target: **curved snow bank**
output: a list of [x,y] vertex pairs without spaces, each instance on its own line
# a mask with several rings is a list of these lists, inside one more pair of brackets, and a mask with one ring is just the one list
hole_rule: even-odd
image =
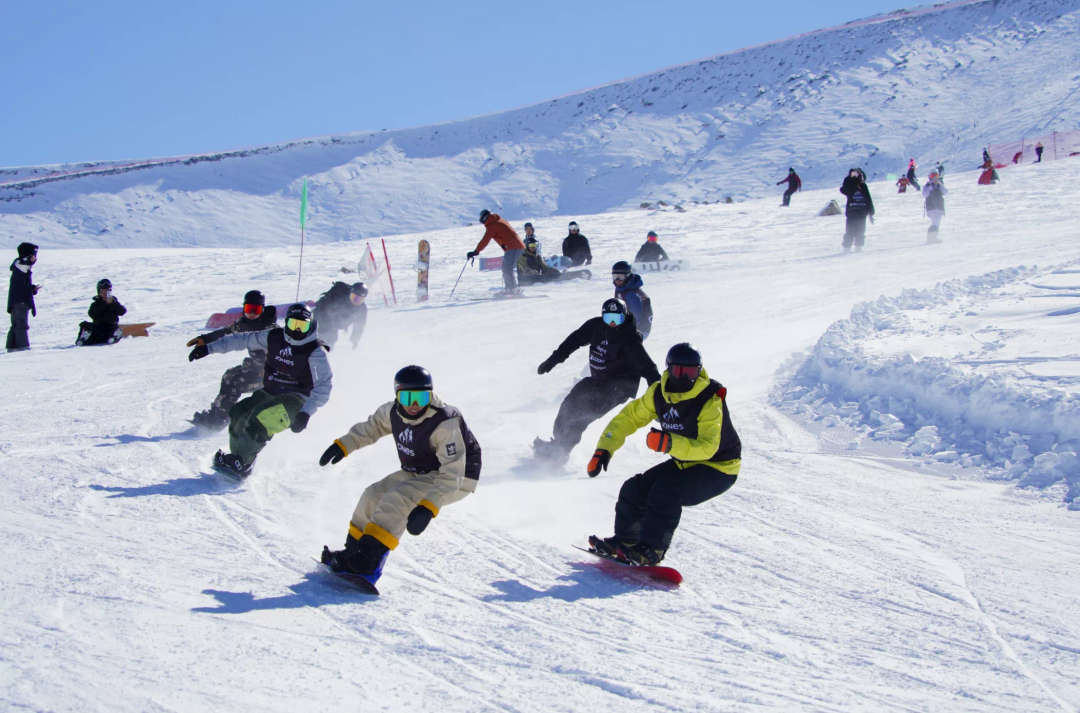
[[[1001,368],[1077,359],[1053,356],[966,360],[957,345],[981,344],[983,352],[1002,356],[1003,338],[984,343],[977,334],[991,332],[1012,337],[1025,355],[1033,348],[1045,352],[1045,340],[1033,337],[1038,328],[1031,318],[1045,319],[1046,303],[1027,299],[1032,286],[1019,283],[1037,272],[1024,266],[941,283],[931,290],[904,290],[900,295],[857,304],[849,317],[830,326],[792,377],[782,382],[772,397],[784,410],[817,420],[828,429],[845,424],[863,436],[847,445],[852,451],[863,447],[864,439],[902,443],[907,454],[924,462],[949,462],[964,467],[985,466],[988,477],[1017,480],[1019,486],[1043,488],[1068,486],[1063,496],[1072,509],[1080,510],[1080,394],[1067,388],[1080,381],[1077,377],[1004,374]],[[1005,318],[1010,309],[1018,313],[1012,330],[983,327],[978,316],[990,304],[995,323]],[[914,356],[929,350],[951,352],[951,356]]]

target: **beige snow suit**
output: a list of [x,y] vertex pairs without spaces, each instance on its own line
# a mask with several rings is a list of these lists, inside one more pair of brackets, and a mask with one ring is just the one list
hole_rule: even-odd
[[[358,539],[364,534],[372,535],[390,549],[395,549],[406,528],[409,515],[416,506],[425,506],[437,517],[442,507],[460,500],[476,490],[477,480],[464,477],[466,466],[466,446],[460,425],[461,417],[453,417],[444,421],[434,428],[428,440],[430,448],[437,455],[440,466],[437,470],[420,473],[399,470],[366,488],[353,512],[349,534]],[[354,425],[348,433],[335,441],[347,455],[373,444],[385,436],[393,434],[391,415],[397,404],[392,401],[381,406],[367,421]],[[430,407],[416,420],[401,417],[405,425],[416,427],[434,416],[445,404],[433,392]],[[411,441],[396,444],[404,466]]]

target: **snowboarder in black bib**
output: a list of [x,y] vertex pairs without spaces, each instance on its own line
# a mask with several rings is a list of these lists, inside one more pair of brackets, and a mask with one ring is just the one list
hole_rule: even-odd
[[[218,431],[228,423],[228,412],[239,400],[243,394],[253,392],[262,386],[266,356],[265,350],[249,348],[248,354],[239,365],[227,369],[222,377],[219,393],[208,410],[198,412],[192,417],[193,424]],[[213,343],[228,335],[264,331],[277,327],[277,314],[275,305],[265,305],[265,297],[259,290],[251,290],[244,295],[243,316],[232,324],[188,341],[186,347],[194,347]]]
[[208,344],[196,346],[189,355],[190,362],[211,354],[245,350],[266,352],[262,388],[229,409],[230,454],[218,451],[214,458],[215,467],[241,479],[248,476],[257,455],[275,435],[287,429],[297,433],[303,431],[316,410],[327,403],[332,389],[332,374],[326,354],[330,349],[318,339],[317,325],[305,304],[294,304],[288,308],[284,328],[276,328],[266,331],[231,334]]
[[[913,158],[909,160],[909,164],[906,176],[910,184],[917,190],[921,190],[921,187],[917,179],[916,166]],[[863,179],[865,182],[865,175]]]
[[362,576],[374,585],[381,574],[388,553],[397,547],[404,532],[419,536],[443,508],[462,499],[476,490],[481,469],[481,448],[458,409],[445,403],[434,394],[431,375],[426,369],[413,365],[399,370],[394,378],[395,400],[381,406],[367,421],[354,425],[347,434],[334,441],[319,460],[320,466],[338,462],[359,449],[372,445],[385,436],[393,436],[399,457],[400,469],[365,489],[353,513],[343,551],[331,551],[325,546],[320,560],[334,571]]
[[351,343],[355,351],[365,330],[368,311],[366,300],[369,290],[363,282],[357,282],[350,286],[343,282],[334,282],[331,289],[321,295],[314,308],[314,319],[318,322],[320,337],[331,348],[335,346],[339,332],[351,329]]
[[633,316],[643,340],[647,339],[651,331],[653,319],[653,313],[649,296],[643,291],[643,280],[640,275],[634,273],[631,265],[623,260],[613,264],[612,273],[612,279],[615,290],[615,297],[625,303],[628,310]]
[[126,315],[127,310],[112,294],[112,283],[107,279],[102,279],[97,284],[97,293],[87,311],[93,322],[80,322],[80,331],[76,341],[76,346],[85,346],[107,344],[114,344],[122,338],[123,332],[118,326],[120,316]]
[[7,305],[7,310],[10,315],[11,323],[6,342],[6,350],[12,352],[30,348],[28,335],[29,323],[28,315],[33,314],[36,318],[36,307],[34,298],[40,287],[32,284],[32,267],[37,261],[38,246],[23,242],[17,248],[18,256],[9,268],[11,272]]
[[569,222],[568,236],[563,240],[562,247],[562,252],[563,256],[571,260],[571,267],[577,267],[583,265],[591,265],[592,257],[590,246],[587,237],[580,233],[578,224],[574,221]]
[[664,249],[659,245],[657,234],[653,231],[649,231],[647,235],[647,240],[639,249],[634,259],[635,263],[648,262],[657,262],[670,260]]
[[588,346],[591,375],[578,382],[563,401],[553,427],[553,440],[547,441],[537,438],[532,445],[537,457],[560,463],[564,462],[589,425],[616,406],[635,397],[641,377],[651,384],[659,380],[660,376],[655,364],[645,350],[634,318],[621,300],[609,299],[603,303],[601,316],[590,319],[568,336],[549,358],[538,367],[538,374],[546,374],[581,347]]
[[865,175],[860,168],[852,168],[840,187],[840,192],[847,197],[846,213],[846,229],[842,245],[844,251],[849,252],[853,244],[856,252],[860,252],[864,244],[865,238],[866,221],[868,217],[872,220],[875,212],[873,202],[865,179]]
[[783,194],[783,201],[780,207],[789,207],[791,196],[796,192],[801,190],[801,179],[796,173],[794,168],[789,168],[789,175],[784,179],[778,182],[776,185],[787,183],[788,187]]
[[729,416],[726,389],[708,376],[703,367],[700,353],[686,342],[672,347],[667,356],[667,367],[661,381],[650,386],[642,397],[626,405],[606,427],[588,467],[588,476],[594,477],[607,468],[613,455],[633,433],[655,421],[659,422],[660,428],[652,428],[645,440],[651,450],[672,456],[669,460],[629,479],[622,486],[616,506],[615,536],[606,538],[591,536],[588,543],[600,554],[615,557],[636,565],[656,565],[664,558],[680,520],[683,507],[697,505],[724,493],[735,483],[741,466],[741,442]]

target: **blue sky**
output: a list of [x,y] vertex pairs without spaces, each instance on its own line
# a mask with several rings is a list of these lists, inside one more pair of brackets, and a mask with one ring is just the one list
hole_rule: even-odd
[[623,1],[471,2],[242,2],[69,2],[4,0],[0,36],[7,58],[0,118],[0,167],[200,153],[325,134],[427,124],[508,109],[710,55],[898,9],[899,0],[728,2],[686,0],[676,3]]

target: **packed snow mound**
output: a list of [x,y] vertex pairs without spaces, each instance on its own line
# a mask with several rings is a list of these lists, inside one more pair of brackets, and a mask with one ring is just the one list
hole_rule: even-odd
[[991,479],[1015,480],[1020,487],[1061,490],[1071,509],[1080,510],[1080,356],[1075,353],[1075,330],[1080,308],[1075,306],[1080,288],[1045,284],[1080,270],[1039,271],[1035,268],[1018,267],[938,284],[934,289],[906,289],[897,297],[883,297],[855,305],[849,318],[833,323],[797,369],[773,394],[774,404],[850,441],[846,447],[853,451],[895,442],[918,465],[952,463],[964,469],[975,467]]
[[1076,127],[1080,117],[1080,97],[1075,91],[1080,63],[1080,0],[978,0],[898,12],[714,57],[507,112],[406,130],[354,133],[223,153],[147,161],[108,162],[0,170],[0,235],[13,244],[29,236],[46,247],[139,247],[281,245],[292,241],[303,177],[310,179],[312,216],[308,234],[315,241],[335,241],[454,227],[473,222],[482,207],[514,220],[593,213],[660,201],[676,204],[765,195],[792,165],[810,188],[829,184],[853,165],[862,165],[873,178],[901,170],[911,156],[922,166],[940,160],[953,170],[973,168],[985,144]]

